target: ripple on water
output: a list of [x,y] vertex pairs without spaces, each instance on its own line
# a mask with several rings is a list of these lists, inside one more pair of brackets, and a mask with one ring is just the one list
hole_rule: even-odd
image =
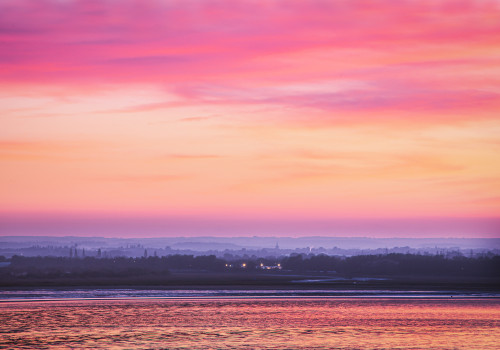
[[0,347],[31,348],[63,348],[67,347],[104,348],[233,349],[351,349],[355,348],[372,349],[430,349],[498,349],[497,341],[500,337],[500,300],[436,300],[334,299],[311,300],[307,299],[277,300],[247,300],[196,300],[186,301],[164,300],[82,301],[5,303],[0,305]]

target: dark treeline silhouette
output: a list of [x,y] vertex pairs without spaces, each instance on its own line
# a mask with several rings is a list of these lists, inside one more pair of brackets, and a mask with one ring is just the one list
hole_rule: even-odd
[[127,257],[103,258],[87,257],[83,258],[55,257],[30,257],[14,256],[10,259],[0,258],[6,266],[0,267],[0,280],[12,279],[49,278],[55,279],[66,278],[111,277],[158,276],[167,276],[172,273],[191,271],[203,272],[264,273],[324,273],[345,276],[432,276],[455,277],[467,276],[500,278],[500,256],[469,257],[457,256],[450,258],[440,255],[389,254],[385,255],[361,255],[349,257],[343,257],[323,255],[297,255],[287,257],[275,258],[254,258],[231,260],[217,258],[213,255],[206,256],[176,255],[160,257],[125,258]]
[[283,258],[281,262],[284,269],[298,272],[315,271],[330,271],[345,275],[360,276],[372,276],[376,275],[387,276],[469,276],[500,277],[500,256],[487,256],[474,258],[459,256],[448,258],[442,255],[386,254],[388,255],[361,255],[344,258],[334,256],[318,255],[307,257],[297,255]]
[[10,265],[0,268],[0,279],[4,278],[13,277],[28,279],[33,278],[79,278],[102,277],[130,277],[158,275],[166,276],[170,274],[170,269],[181,270],[194,270],[221,271],[225,268],[225,263],[214,256],[203,256],[195,257],[187,255],[175,255],[167,257],[129,258],[124,257],[112,258],[98,258],[92,257],[78,258],[56,257],[31,257],[13,256],[10,260]]

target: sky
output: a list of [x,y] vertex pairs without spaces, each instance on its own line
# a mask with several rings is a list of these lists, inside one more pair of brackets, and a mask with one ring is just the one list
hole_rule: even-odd
[[436,237],[500,237],[500,2],[484,0],[264,1],[230,0],[183,1],[0,0],[0,235],[31,234],[129,236],[194,235],[340,235]]

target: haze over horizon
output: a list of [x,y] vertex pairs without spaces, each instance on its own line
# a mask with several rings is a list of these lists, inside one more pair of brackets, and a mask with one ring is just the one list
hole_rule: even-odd
[[188,1],[108,1],[2,0],[0,10],[0,236],[23,235],[142,237],[217,235],[416,237],[500,237],[500,2],[471,0],[403,1],[381,0],[369,1]]
[[377,219],[371,218],[318,220],[270,219],[264,220],[234,219],[219,219],[186,217],[182,218],[157,216],[141,217],[113,216],[60,215],[0,216],[0,236],[64,236],[136,238],[141,237],[198,237],[202,236],[225,237],[252,236],[265,237],[305,237],[310,236],[333,237],[411,238],[499,238],[500,218],[427,218]]

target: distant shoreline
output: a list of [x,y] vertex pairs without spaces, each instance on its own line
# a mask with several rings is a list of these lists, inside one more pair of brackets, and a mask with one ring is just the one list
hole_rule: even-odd
[[128,278],[45,279],[36,279],[9,281],[0,281],[0,291],[18,289],[40,289],[44,288],[75,289],[85,289],[98,288],[111,290],[124,288],[128,289],[191,290],[219,290],[223,289],[238,290],[301,290],[305,291],[312,290],[334,291],[353,290],[422,291],[439,291],[450,290],[470,293],[477,292],[500,292],[500,280],[496,278],[477,278],[409,277],[377,276],[381,278],[342,278],[316,274],[295,274],[291,275],[283,274],[255,274],[201,273],[192,272],[188,273],[176,273],[165,277]]

